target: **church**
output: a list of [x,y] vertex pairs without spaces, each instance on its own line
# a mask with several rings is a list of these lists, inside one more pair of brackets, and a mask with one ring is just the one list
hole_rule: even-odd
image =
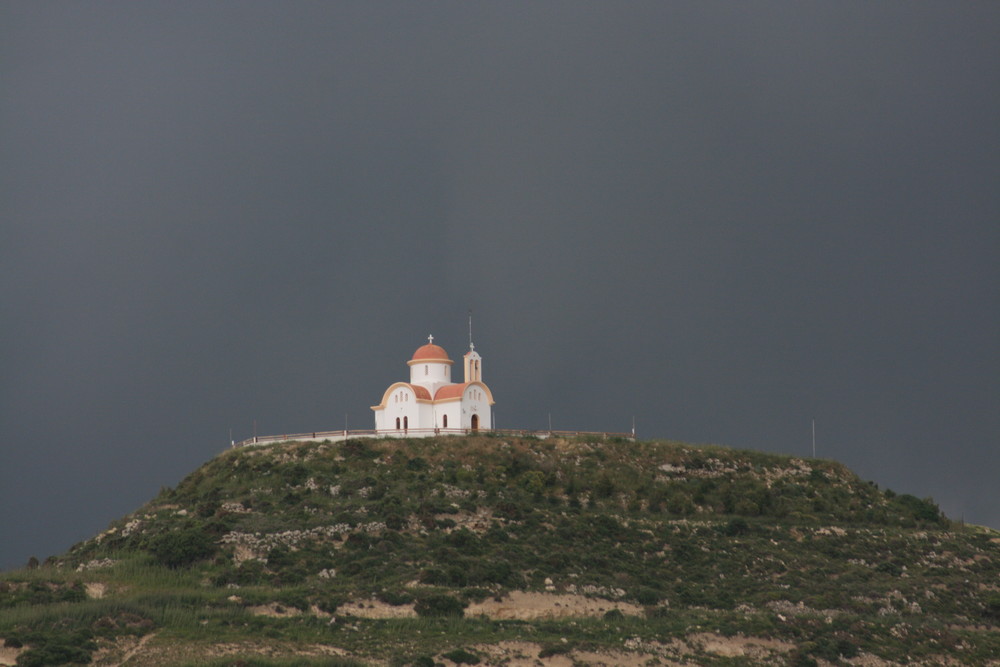
[[375,428],[377,435],[431,436],[440,433],[462,433],[493,428],[492,409],[494,402],[491,391],[482,380],[481,357],[470,340],[469,350],[463,357],[464,377],[462,383],[452,383],[451,376],[453,362],[443,348],[433,343],[433,336],[428,336],[428,343],[418,348],[407,363],[410,369],[410,382],[396,382],[387,388],[379,404],[371,407],[375,414]]

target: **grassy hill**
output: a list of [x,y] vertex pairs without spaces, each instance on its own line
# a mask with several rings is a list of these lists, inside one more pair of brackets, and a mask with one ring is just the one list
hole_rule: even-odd
[[824,664],[1000,664],[1000,533],[948,521],[931,501],[881,490],[837,463],[678,443],[482,437],[279,444],[228,450],[96,537],[36,567],[0,574],[0,664],[43,665],[90,662],[100,665],[362,665],[505,664],[509,665]]

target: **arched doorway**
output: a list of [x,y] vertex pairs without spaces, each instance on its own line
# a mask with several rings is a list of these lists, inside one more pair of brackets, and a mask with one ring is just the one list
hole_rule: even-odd
[[479,417],[477,414],[473,414],[471,418],[471,431],[477,431],[479,427]]

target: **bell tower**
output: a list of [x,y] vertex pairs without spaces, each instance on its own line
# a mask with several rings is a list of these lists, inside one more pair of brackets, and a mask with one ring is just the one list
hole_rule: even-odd
[[469,315],[469,350],[464,356],[464,383],[477,382],[482,382],[481,371],[481,357],[475,350],[472,338],[472,312],[470,308]]
[[464,383],[475,382],[482,382],[481,371],[481,363],[482,359],[480,355],[475,351],[474,346],[470,345],[470,350],[464,356]]

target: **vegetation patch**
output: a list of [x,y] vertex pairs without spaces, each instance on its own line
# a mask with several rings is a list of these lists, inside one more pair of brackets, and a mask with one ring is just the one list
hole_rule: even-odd
[[1000,653],[1000,536],[994,531],[950,522],[930,499],[878,489],[837,463],[671,442],[485,436],[283,444],[228,450],[96,537],[76,545],[65,555],[0,575],[0,634],[20,664],[78,664],[93,660],[101,646],[132,645],[138,665],[144,652],[159,651],[155,664],[342,665],[372,662],[395,665],[505,660],[603,655],[702,664],[843,664],[864,659],[935,665],[954,655],[964,664],[985,664]]

